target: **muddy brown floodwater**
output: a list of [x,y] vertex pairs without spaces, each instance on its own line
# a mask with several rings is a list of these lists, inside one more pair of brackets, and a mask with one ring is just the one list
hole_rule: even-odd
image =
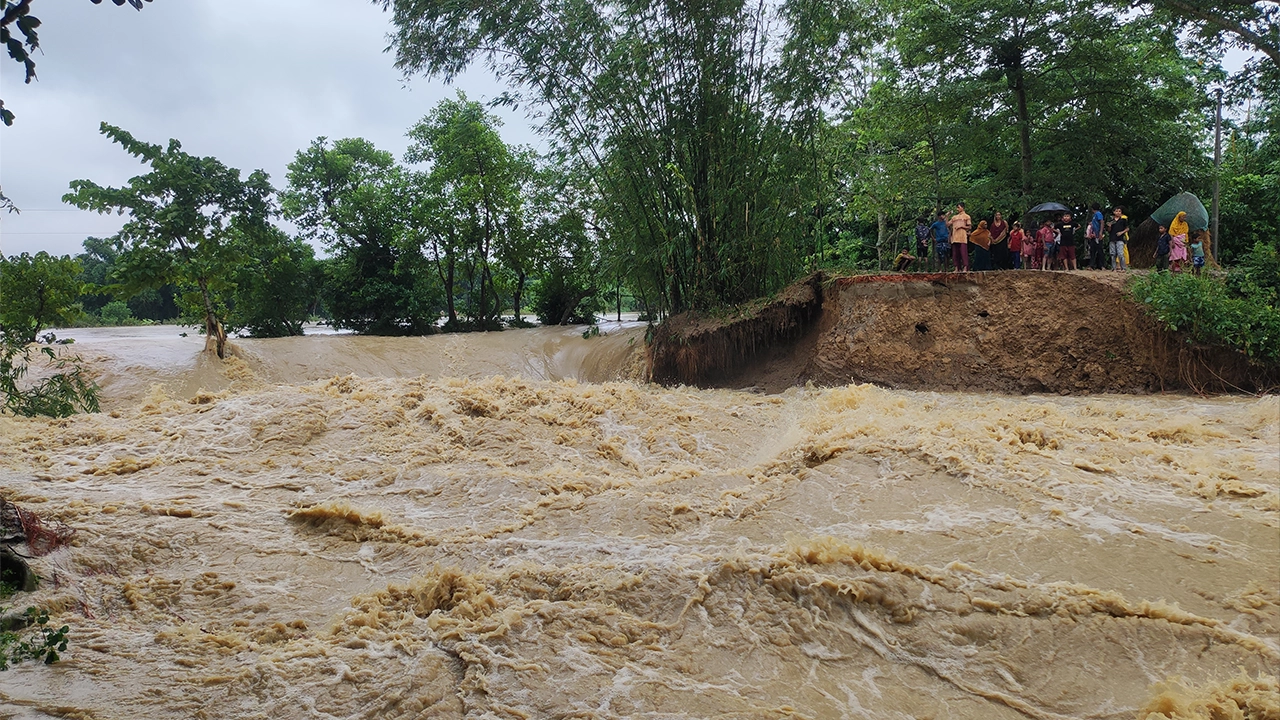
[[893,391],[862,385],[768,395],[635,384],[636,350],[645,330],[630,325],[586,341],[573,328],[407,339],[332,336],[237,342],[239,357],[221,365],[199,355],[202,342],[167,329],[81,332],[76,348],[99,374],[107,397],[103,413],[56,421],[0,418],[0,494],[77,529],[75,544],[35,562],[44,584],[27,602],[44,605],[71,628],[71,648],[56,666],[25,665],[0,675],[0,716],[15,718],[995,718],[1280,718],[1280,399],[1137,396],[1051,397]]

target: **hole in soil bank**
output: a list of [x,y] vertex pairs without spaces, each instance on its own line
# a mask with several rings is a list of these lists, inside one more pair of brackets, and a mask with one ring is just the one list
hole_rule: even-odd
[[978,313],[978,316],[981,317],[986,318],[990,316],[989,312],[988,312],[984,310]]
[[929,329],[925,323],[918,323],[914,326],[917,333],[927,333]]

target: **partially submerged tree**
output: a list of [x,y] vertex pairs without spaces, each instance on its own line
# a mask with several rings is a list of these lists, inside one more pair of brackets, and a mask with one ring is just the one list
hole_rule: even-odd
[[0,256],[0,328],[8,339],[16,343],[26,344],[35,342],[42,329],[72,322],[80,312],[77,302],[81,293],[79,278],[81,268],[78,262],[69,256],[56,257],[42,251],[33,256],[25,253],[7,258]]
[[255,337],[281,337],[303,335],[303,325],[316,303],[318,291],[318,274],[313,248],[300,239],[291,237],[275,226],[265,225],[252,232],[235,229],[230,242],[237,256],[243,258],[234,272],[235,287],[232,293],[227,325]]
[[119,248],[119,291],[127,295],[173,283],[180,287],[184,312],[201,320],[206,337],[206,348],[224,359],[226,352],[226,295],[233,285],[235,268],[240,264],[236,245],[230,242],[234,231],[250,233],[259,231],[270,219],[272,190],[266,174],[258,169],[242,180],[240,172],[211,157],[197,157],[184,152],[176,139],[163,146],[142,142],[121,128],[102,123],[101,132],[152,169],[149,173],[133,178],[124,188],[104,187],[88,180],[76,180],[62,200],[79,208],[104,213],[129,213],[130,218],[113,240]]
[[289,188],[282,195],[283,215],[297,224],[305,236],[319,241],[333,256],[327,266],[329,291],[326,300],[336,326],[381,335],[427,334],[433,331],[438,314],[438,293],[426,268],[419,238],[407,231],[406,224],[415,195],[407,172],[396,163],[393,156],[359,137],[330,141],[322,137],[314,141],[309,148],[299,151],[288,169]]
[[426,177],[419,180],[421,204],[437,217],[424,222],[429,247],[439,269],[449,303],[449,323],[458,324],[453,301],[456,280],[464,280],[468,288],[466,312],[470,326],[476,329],[495,329],[502,307],[495,283],[495,259],[507,258],[515,270],[521,270],[526,238],[518,225],[522,200],[522,180],[532,171],[498,135],[499,120],[460,92],[456,99],[444,100],[407,133],[412,141],[405,158],[408,162],[429,164]]

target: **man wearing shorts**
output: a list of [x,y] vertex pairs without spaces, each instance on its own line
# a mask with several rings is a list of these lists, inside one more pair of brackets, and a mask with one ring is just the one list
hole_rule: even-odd
[[1118,206],[1113,209],[1113,220],[1109,229],[1109,251],[1111,256],[1113,269],[1122,272],[1127,270],[1127,262],[1125,258],[1125,246],[1127,239],[1129,227],[1128,219],[1123,213],[1122,207]]
[[951,255],[948,225],[945,211],[940,211],[935,221],[931,226],[931,233],[933,237],[940,270],[946,270],[948,261]]

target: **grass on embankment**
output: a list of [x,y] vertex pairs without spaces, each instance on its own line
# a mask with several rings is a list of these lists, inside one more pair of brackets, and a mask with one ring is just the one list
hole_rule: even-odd
[[1275,246],[1258,243],[1243,260],[1225,273],[1193,275],[1189,272],[1178,273],[1154,272],[1133,278],[1129,286],[1129,293],[1150,315],[1170,330],[1184,333],[1190,341],[1229,348],[1244,353],[1252,363],[1269,368],[1280,368],[1280,257]]

